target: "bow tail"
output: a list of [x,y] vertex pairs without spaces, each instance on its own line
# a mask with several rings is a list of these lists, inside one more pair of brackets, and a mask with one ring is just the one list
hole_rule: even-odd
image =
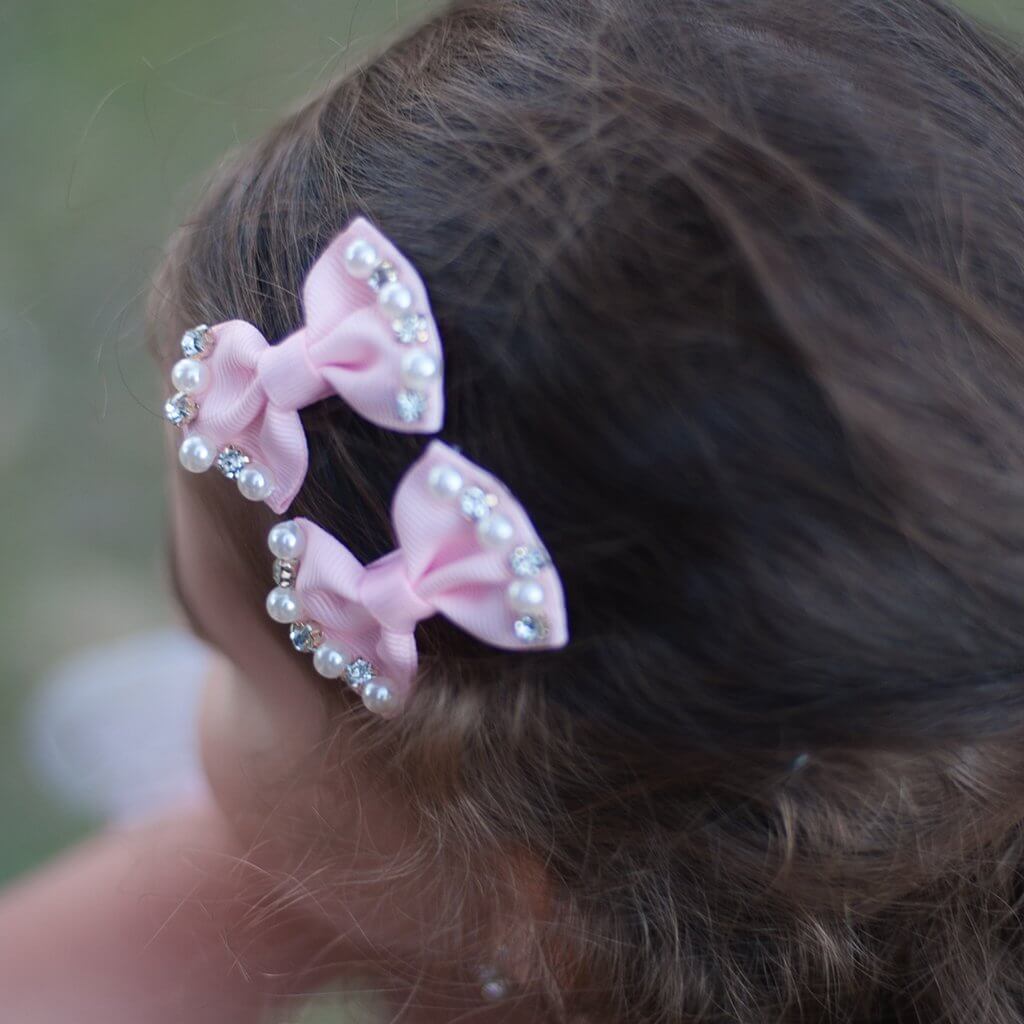
[[382,626],[376,653],[376,663],[382,674],[388,677],[394,684],[399,697],[403,698],[411,690],[418,668],[418,655],[414,634],[405,632],[398,632]]
[[309,459],[305,433],[298,413],[268,404],[262,418],[247,431],[243,442],[254,461],[261,462],[272,474],[276,486],[267,501],[268,506],[277,514],[283,514],[291,504],[301,487],[307,473]]

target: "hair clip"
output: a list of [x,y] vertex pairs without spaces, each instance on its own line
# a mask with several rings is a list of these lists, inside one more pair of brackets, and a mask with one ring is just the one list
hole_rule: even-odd
[[561,581],[524,508],[496,478],[441,442],[434,442],[399,482],[391,514],[399,548],[365,568],[343,544],[309,521],[301,519],[276,525],[268,537],[276,586],[265,602],[271,619],[289,626],[292,645],[300,652],[313,654],[315,670],[328,679],[346,678],[370,710],[386,717],[399,712],[411,688],[418,666],[414,626],[438,613],[487,645],[511,650],[560,648],[568,642],[567,615]]
[[194,328],[181,339],[183,358],[173,367],[172,380],[177,392],[165,404],[166,419],[189,432],[178,453],[182,467],[191,472],[204,473],[214,466],[250,500],[266,502],[276,513],[285,512],[300,488],[308,468],[308,446],[298,411],[335,394],[367,420],[386,429],[412,433],[435,434],[443,423],[442,345],[424,284],[410,262],[373,226],[360,217],[330,244],[312,268],[303,287],[304,326],[274,346],[253,325],[239,320]]

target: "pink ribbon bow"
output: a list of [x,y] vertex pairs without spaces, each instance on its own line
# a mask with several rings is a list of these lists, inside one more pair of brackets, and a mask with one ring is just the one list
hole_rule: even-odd
[[253,325],[236,319],[211,328],[213,347],[208,359],[210,383],[198,402],[198,412],[189,429],[217,447],[232,446],[269,471],[275,485],[266,503],[279,514],[290,505],[306,476],[309,452],[298,411],[333,394],[339,396],[361,416],[381,427],[397,431],[430,434],[440,430],[444,411],[441,343],[423,280],[399,250],[365,219],[357,219],[331,243],[312,268],[303,287],[304,326],[273,347]]
[[399,548],[365,568],[343,545],[309,520],[295,520],[306,541],[294,585],[305,619],[318,624],[329,646],[344,653],[348,660],[364,659],[388,679],[400,701],[408,691],[417,671],[416,623],[439,613],[476,638],[492,646],[511,650],[560,648],[568,642],[567,616],[562,584],[524,508],[496,478],[441,442],[433,442],[400,482],[393,502],[392,517]]

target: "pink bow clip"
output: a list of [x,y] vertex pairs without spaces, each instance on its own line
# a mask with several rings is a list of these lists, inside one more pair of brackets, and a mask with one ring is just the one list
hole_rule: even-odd
[[418,663],[414,632],[417,623],[439,613],[485,644],[509,650],[560,648],[568,642],[567,614],[561,580],[523,507],[496,478],[441,442],[434,442],[399,482],[391,513],[399,548],[365,568],[342,543],[306,519],[276,525],[269,538],[278,586],[267,597],[267,612],[277,621],[290,624],[292,641],[299,651],[313,652],[316,670],[330,679],[345,676],[371,709],[384,715],[399,710],[414,681]]
[[251,324],[236,320],[188,331],[182,340],[183,356],[171,373],[177,392],[165,405],[167,418],[190,431],[180,450],[181,465],[193,472],[204,472],[214,466],[237,483],[244,497],[265,502],[278,514],[286,510],[298,492],[308,469],[308,446],[298,411],[335,394],[364,418],[381,427],[397,431],[430,434],[441,429],[444,409],[441,342],[424,283],[408,260],[373,226],[359,217],[329,245],[312,268],[303,287],[304,326],[274,346]]

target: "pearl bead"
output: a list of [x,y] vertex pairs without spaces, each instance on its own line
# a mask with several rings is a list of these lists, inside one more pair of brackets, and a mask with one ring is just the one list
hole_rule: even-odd
[[492,978],[484,983],[481,988],[481,994],[484,1000],[488,1002],[499,1002],[508,998],[509,992],[508,984],[503,980],[499,978]]
[[278,587],[271,591],[266,600],[266,609],[269,616],[275,621],[282,624],[291,624],[301,619],[303,615],[303,610],[301,602],[293,589]]
[[206,389],[210,381],[210,371],[208,365],[195,359],[185,358],[176,362],[172,370],[172,381],[176,389],[185,394],[194,395]]
[[179,449],[179,461],[183,468],[192,473],[203,473],[209,470],[213,465],[217,455],[216,448],[200,435],[192,435],[184,440]]
[[360,280],[367,280],[380,261],[377,251],[370,243],[360,239],[353,242],[345,252],[345,263],[348,273],[353,277]]
[[515,580],[508,586],[508,598],[513,608],[517,611],[527,613],[536,612],[544,606],[545,594],[542,586],[536,580]]
[[414,302],[412,294],[405,286],[397,282],[392,282],[384,287],[379,294],[379,303],[386,314],[392,319],[398,319],[412,312],[413,302]]
[[293,561],[299,559],[305,550],[305,537],[300,527],[294,521],[287,521],[275,525],[271,530],[268,536],[268,546],[271,552],[276,558],[286,561]]
[[384,718],[394,717],[402,708],[399,700],[388,680],[383,678],[364,685],[362,692],[362,697],[365,707],[371,712]]
[[510,520],[498,513],[494,513],[481,519],[477,525],[477,535],[481,542],[488,546],[499,547],[512,541],[514,534],[514,527]]
[[429,485],[434,494],[439,498],[455,500],[460,494],[464,483],[462,475],[453,467],[446,465],[437,465],[431,472],[429,476]]
[[419,387],[431,381],[438,375],[438,363],[433,357],[423,351],[414,351],[407,354],[402,362],[402,378],[406,385],[413,388]]
[[328,645],[324,644],[316,650],[313,660],[315,671],[324,678],[333,680],[341,677],[348,663],[346,655],[340,651]]
[[245,498],[251,501],[266,501],[274,491],[275,485],[272,475],[268,469],[255,464],[249,464],[242,469],[237,478],[237,485],[240,492]]

